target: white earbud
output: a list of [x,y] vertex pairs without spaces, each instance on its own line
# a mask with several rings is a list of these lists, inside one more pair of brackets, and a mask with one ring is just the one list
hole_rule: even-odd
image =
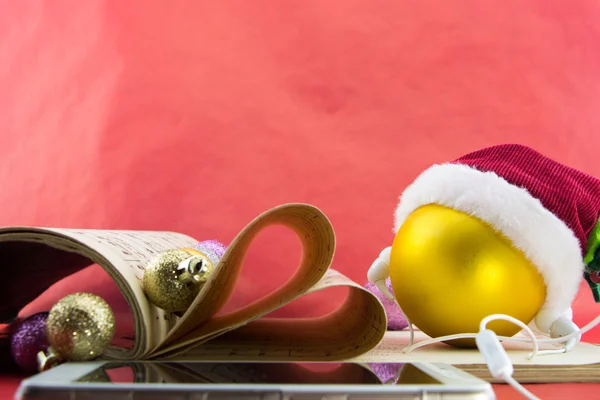
[[390,274],[390,268],[391,246],[382,250],[380,254],[369,269],[367,275],[368,280],[372,283],[390,300],[396,302],[395,297],[391,294],[386,285],[386,281]]
[[[573,314],[572,309],[570,308],[561,314],[547,310],[540,311],[536,317],[535,321],[536,325],[541,332],[553,338],[560,338],[579,331],[580,329],[572,320]],[[575,345],[581,340],[581,334],[580,334],[568,339],[564,346],[565,352],[572,350]],[[561,346],[561,343],[556,343],[557,346]]]
[[396,304],[400,312],[404,317],[408,325],[410,333],[409,342],[409,346],[412,346],[414,342],[414,328],[408,317],[402,310],[397,300],[387,287],[386,281],[390,276],[390,260],[392,247],[390,246],[382,250],[377,259],[372,264],[367,273],[368,280],[376,286],[384,296]]
[[[565,316],[561,316],[551,325],[550,332],[550,338],[558,338],[563,337],[576,332],[580,331],[580,328],[569,318]],[[565,352],[572,350],[575,346],[581,339],[581,333],[569,339],[568,339],[564,346]],[[560,342],[558,345],[560,346]]]

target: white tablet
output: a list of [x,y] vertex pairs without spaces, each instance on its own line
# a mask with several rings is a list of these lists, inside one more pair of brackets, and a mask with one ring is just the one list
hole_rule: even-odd
[[449,365],[432,363],[389,364],[327,363],[195,362],[92,362],[88,363],[66,363],[22,381],[15,398],[21,400],[80,400],[84,399],[117,400],[208,400],[218,399],[261,400],[340,400],[443,399],[486,400],[495,398],[491,384]]

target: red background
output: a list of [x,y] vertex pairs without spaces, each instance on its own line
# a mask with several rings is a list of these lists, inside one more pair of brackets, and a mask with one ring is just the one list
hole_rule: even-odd
[[[583,171],[597,174],[600,119],[600,32],[600,7],[595,0],[567,3],[507,0],[502,2],[411,0],[395,1],[144,1],[29,1],[0,0],[0,183],[0,225],[176,230],[197,238],[230,241],[250,219],[270,207],[287,202],[308,202],[321,208],[333,222],[338,238],[334,267],[361,283],[374,256],[392,241],[392,211],[402,190],[420,171],[435,162],[449,160],[474,149],[503,142],[521,142]],[[297,261],[294,238],[272,228],[253,249],[229,308],[267,292],[289,276]],[[53,288],[22,314],[45,309],[68,291],[83,290],[99,293],[109,299],[123,322],[128,311],[104,273],[93,267]],[[340,293],[328,292],[305,299],[279,313],[286,315],[315,315],[339,304]],[[534,386],[535,393],[546,398],[588,395],[595,385]],[[582,325],[598,313],[586,290],[576,302],[576,321]],[[14,392],[18,378],[1,377],[0,393],[5,397]],[[500,398],[514,396],[510,388],[498,387]],[[600,335],[592,332],[585,339],[595,341]]]

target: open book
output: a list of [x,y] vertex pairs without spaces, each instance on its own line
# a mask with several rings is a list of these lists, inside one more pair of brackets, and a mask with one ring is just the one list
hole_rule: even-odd
[[[570,352],[550,355],[539,355],[531,360],[527,357],[532,350],[531,342],[504,342],[503,345],[514,367],[513,377],[521,383],[552,383],[575,382],[596,383],[600,382],[600,346],[590,343],[580,342]],[[464,349],[452,347],[444,343],[436,343],[416,349],[407,354],[402,351],[409,344],[409,331],[388,331],[381,342],[373,349],[348,361],[358,364],[367,364],[372,366],[384,363],[395,363],[399,365],[414,362],[451,364],[480,378],[492,382],[503,382],[492,377],[481,353],[476,349]],[[415,343],[417,343],[430,338],[421,331],[415,331]],[[540,350],[556,349],[553,344],[540,344]],[[522,334],[516,335],[526,337]]]
[[[141,282],[147,262],[160,252],[168,249],[190,247],[199,241],[183,234],[170,232],[55,229],[14,227],[0,229],[0,256],[3,278],[0,282],[0,320],[5,321],[16,316],[20,309],[55,282],[91,264],[101,265],[116,283],[132,310],[135,324],[135,337],[133,345],[127,348],[110,347],[104,358],[127,360],[156,359],[201,359],[230,358],[270,360],[303,360],[326,361],[348,359],[367,352],[376,346],[383,337],[387,326],[385,311],[376,296],[329,267],[335,252],[335,233],[327,217],[317,208],[304,204],[287,204],[266,211],[243,228],[230,244],[211,277],[204,285],[190,308],[180,317],[167,313],[151,304],[143,292]],[[293,276],[279,289],[241,309],[222,315],[217,315],[236,286],[236,281],[246,253],[256,235],[263,229],[274,224],[284,225],[292,229],[301,240],[303,251],[302,261]],[[266,315],[304,295],[335,286],[349,287],[347,299],[336,311],[323,317],[299,319],[271,318]]]

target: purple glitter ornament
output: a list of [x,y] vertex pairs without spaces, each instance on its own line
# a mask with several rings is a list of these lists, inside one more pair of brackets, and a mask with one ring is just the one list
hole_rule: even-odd
[[199,251],[205,254],[211,261],[215,267],[216,267],[220,259],[221,259],[227,248],[228,247],[216,240],[207,240],[198,243],[194,248]]
[[[399,308],[394,302],[390,300],[372,283],[368,282],[365,286],[366,289],[377,296],[382,303],[385,309],[388,319],[388,330],[402,330],[408,327],[407,322],[405,318],[402,314]],[[386,281],[386,285],[390,293],[394,294],[389,277]]]
[[49,345],[46,336],[46,320],[48,316],[48,312],[42,312],[33,315],[21,322],[13,331],[11,337],[11,354],[16,364],[26,372],[37,372],[37,354],[41,351],[46,351]]
[[372,369],[376,376],[380,379],[382,383],[385,383],[391,379],[394,379],[394,384],[398,378],[396,376],[404,364],[402,363],[368,363],[369,367]]

